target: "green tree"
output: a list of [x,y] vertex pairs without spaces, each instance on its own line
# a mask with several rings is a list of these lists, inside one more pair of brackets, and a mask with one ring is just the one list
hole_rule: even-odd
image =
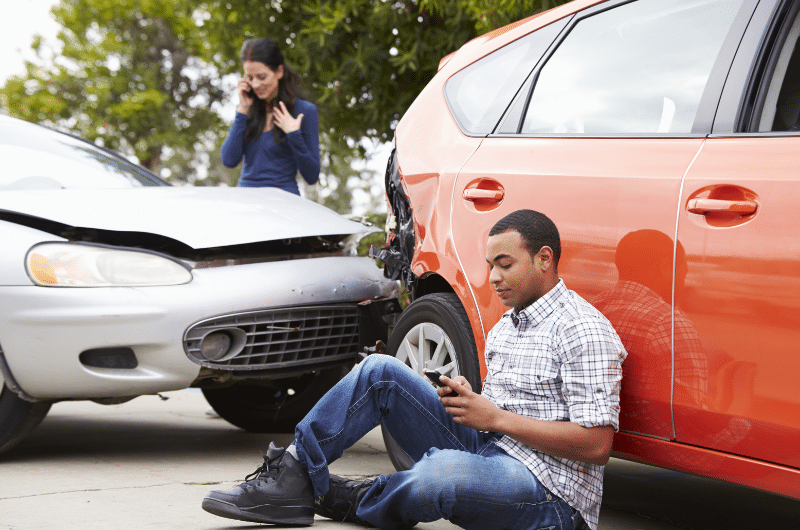
[[567,0],[308,0],[302,1],[206,0],[200,7],[208,16],[206,24],[209,33],[219,38],[219,49],[214,50],[221,71],[234,74],[240,70],[238,55],[240,45],[247,38],[265,36],[278,40],[282,45],[287,62],[298,71],[310,96],[319,107],[323,169],[330,184],[324,189],[310,190],[309,196],[339,211],[348,211],[351,192],[347,182],[368,181],[371,177],[370,172],[356,169],[355,161],[365,156],[361,138],[365,137],[384,142],[391,140],[396,123],[438,69],[439,61],[471,39],[493,29],[561,4]]
[[244,39],[257,36],[269,36],[281,42],[288,63],[296,68],[320,108],[321,129],[330,135],[326,147],[346,150],[364,136],[385,141],[391,140],[394,126],[417,95],[438,70],[439,61],[469,40],[498,27],[566,2],[547,0],[341,0],[292,1],[215,0],[203,2],[202,8],[211,15],[206,24],[214,28],[209,32],[219,36],[221,48],[214,51],[224,57],[219,66],[224,73],[239,71],[238,49]]
[[219,86],[217,69],[199,58],[206,38],[195,22],[193,10],[183,2],[168,3],[152,0],[63,0],[51,11],[62,28],[58,36],[63,48],[57,60],[48,61],[40,38],[35,39],[32,47],[40,56],[43,68],[28,62],[26,77],[9,79],[2,90],[4,105],[10,114],[30,121],[47,123],[73,130],[88,139],[105,146],[137,157],[143,166],[157,170],[165,150],[193,152],[204,145],[215,143],[225,124],[211,106],[226,97]]

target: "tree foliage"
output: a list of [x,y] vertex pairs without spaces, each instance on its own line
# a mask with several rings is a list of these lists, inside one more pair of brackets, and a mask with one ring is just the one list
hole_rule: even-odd
[[288,62],[299,71],[320,108],[321,128],[331,134],[331,141],[353,141],[365,136],[385,141],[391,140],[394,125],[438,69],[439,61],[469,40],[491,30],[564,2],[547,0],[344,0],[288,1],[217,0],[204,3],[203,8],[212,14],[208,24],[216,25],[211,33],[221,37],[220,53],[229,60],[220,66],[228,73],[240,69],[237,58],[239,46],[244,39],[256,36],[269,36],[281,42]]
[[[246,38],[265,35],[280,41],[288,64],[299,73],[309,98],[319,106],[323,167],[337,193],[316,193],[320,201],[346,211],[349,189],[344,183],[366,176],[353,162],[364,155],[363,138],[390,141],[394,126],[422,88],[436,72],[440,59],[480,34],[564,2],[556,0],[178,0],[63,0],[52,12],[63,28],[58,37],[63,45],[60,59],[40,67],[29,63],[26,77],[9,79],[0,94],[6,112],[31,121],[66,125],[86,137],[136,157],[151,169],[169,167],[179,176],[178,165],[191,159],[192,154],[220,144],[227,129],[215,110],[233,98],[233,83],[224,84],[225,75],[240,73],[239,48]],[[230,182],[231,174],[211,169],[209,183]],[[205,154],[203,160],[213,163],[219,158]],[[43,49],[39,38],[32,48]]]
[[40,37],[33,42],[33,49],[39,53],[43,68],[28,62],[26,77],[9,79],[2,91],[9,113],[27,120],[67,127],[87,138],[108,147],[137,157],[142,165],[151,169],[158,168],[163,157],[176,150],[193,151],[205,141],[214,141],[222,126],[220,115],[211,108],[211,103],[221,101],[225,95],[220,88],[216,69],[199,59],[204,36],[195,23],[192,10],[183,2],[168,3],[152,0],[63,0],[52,11],[61,28],[58,37],[63,47],[56,61],[48,61],[41,55],[44,50]]

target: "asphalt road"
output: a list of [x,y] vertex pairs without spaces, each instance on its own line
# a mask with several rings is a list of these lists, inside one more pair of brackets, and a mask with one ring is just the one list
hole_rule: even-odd
[[[31,437],[0,459],[0,530],[54,529],[65,530],[123,529],[128,530],[190,528],[194,530],[268,528],[261,526],[222,519],[202,511],[199,504],[208,490],[230,488],[260,464],[260,453],[274,439],[278,445],[290,442],[291,435],[259,435],[247,433],[206,414],[208,407],[200,392],[187,390],[155,396],[144,396],[122,405],[106,406],[83,402],[58,403]],[[800,502],[725,483],[612,459],[607,467],[605,494],[601,517],[600,530],[693,530],[784,529],[800,528]],[[334,473],[354,478],[367,477],[393,472],[379,433],[376,429],[331,466]],[[445,521],[419,525],[419,530],[444,530],[456,528]],[[360,528],[319,518],[314,528]]]

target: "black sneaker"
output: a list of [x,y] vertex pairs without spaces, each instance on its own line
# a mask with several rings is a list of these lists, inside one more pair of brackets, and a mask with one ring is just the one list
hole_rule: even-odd
[[330,475],[328,492],[322,497],[316,498],[314,504],[314,512],[322,516],[341,522],[350,522],[372,527],[372,525],[356,516],[356,509],[367,491],[372,485],[374,481],[370,479],[366,480],[348,480],[335,475]]
[[268,451],[264,458],[264,464],[254,472],[247,476],[244,483],[226,491],[215,490],[208,493],[202,503],[202,508],[206,511],[222,517],[251,522],[298,525],[312,525],[314,520],[314,500],[312,484],[306,469],[290,454],[270,443]]

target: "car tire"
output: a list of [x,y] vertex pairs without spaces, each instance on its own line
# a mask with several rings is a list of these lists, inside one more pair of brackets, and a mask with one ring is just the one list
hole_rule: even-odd
[[311,409],[321,397],[343,377],[348,373],[353,365],[345,365],[338,367],[312,372],[293,377],[274,379],[263,381],[244,381],[231,386],[216,388],[204,388],[203,392],[206,399],[217,414],[230,423],[249,432],[260,433],[283,433],[294,432],[295,426]]
[[46,416],[51,406],[51,402],[29,402],[22,399],[5,385],[2,375],[0,375],[0,453],[7,451],[24,439]]
[[[480,393],[481,383],[477,351],[471,326],[465,311],[457,296],[451,293],[435,293],[418,298],[402,313],[388,341],[386,354],[394,356],[422,375],[423,368],[436,369],[451,378],[462,374],[474,389]],[[381,428],[388,455],[396,470],[400,471],[410,469],[414,462],[391,436],[382,423]]]

